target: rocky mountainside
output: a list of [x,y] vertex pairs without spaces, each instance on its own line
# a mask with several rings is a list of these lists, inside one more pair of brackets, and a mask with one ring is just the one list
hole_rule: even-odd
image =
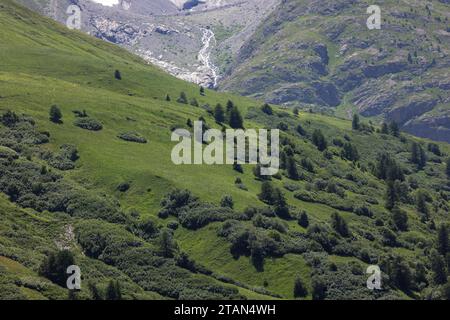
[[450,32],[449,23],[450,7],[447,1],[391,1],[385,1],[380,5],[382,22],[381,30],[369,30],[365,23],[369,16],[366,11],[370,4],[366,1],[348,0],[285,0],[259,27],[256,33],[241,47],[227,76],[221,84],[221,89],[236,91],[242,94],[262,98],[271,103],[308,108],[319,108],[348,118],[356,111],[364,116],[397,121],[404,130],[419,136],[450,142],[450,60],[449,56]]
[[230,65],[234,56],[260,23],[275,7],[279,0],[208,0],[204,1],[188,0],[48,0],[41,1],[26,0],[18,0],[23,4],[64,24],[68,18],[67,9],[70,4],[77,4],[81,9],[82,30],[101,39],[117,44],[141,56],[148,62],[158,66],[181,79],[196,83],[206,87],[216,87],[220,78],[220,74]]

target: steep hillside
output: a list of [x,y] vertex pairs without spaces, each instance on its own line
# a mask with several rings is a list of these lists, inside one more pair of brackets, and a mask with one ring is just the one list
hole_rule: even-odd
[[[294,113],[290,110],[268,106],[261,108],[261,102],[229,94],[206,90],[202,95],[198,86],[174,78],[121,48],[68,29],[17,5],[12,0],[0,0],[0,191],[0,298],[94,298],[111,292],[111,280],[119,282],[124,299],[376,299],[447,298],[448,248],[441,245],[448,232],[450,147],[446,144],[435,144],[398,132],[395,126],[379,128],[367,122],[348,121],[310,112]],[[258,167],[225,165],[174,165],[171,160],[171,131],[176,128],[188,128],[192,121],[202,119],[212,128],[229,128],[228,120],[216,124],[213,111],[217,104],[230,105],[230,99],[243,116],[245,128],[281,128],[281,172],[269,181],[259,175]],[[81,267],[83,282],[81,292],[69,294],[51,262],[54,257],[74,262]],[[383,291],[370,291],[366,286],[368,264],[380,265],[383,275]],[[190,103],[183,103],[180,92],[185,92]]]
[[366,117],[398,122],[406,131],[419,136],[450,142],[450,86],[449,29],[450,7],[446,1],[384,1],[380,3],[382,23],[381,30],[370,30],[365,26],[369,15],[365,12],[372,2],[355,0],[322,1],[310,0],[286,0],[260,25],[258,31],[241,49],[229,74],[219,86],[225,90],[233,90],[242,94],[265,99],[267,102],[292,106],[320,108],[343,117],[351,117],[355,111]]
[[[142,57],[147,61],[181,79],[207,87],[216,87],[223,73],[229,68],[232,58],[243,44],[253,33],[262,19],[272,11],[279,0],[245,0],[177,1],[165,0],[151,1],[143,0],[119,1],[105,1],[97,0],[68,0],[54,1],[46,0],[37,2],[33,0],[18,0],[23,4],[65,25],[68,18],[67,9],[71,4],[76,4],[81,10],[81,30],[103,40],[117,44]],[[111,7],[109,3],[117,3]]]

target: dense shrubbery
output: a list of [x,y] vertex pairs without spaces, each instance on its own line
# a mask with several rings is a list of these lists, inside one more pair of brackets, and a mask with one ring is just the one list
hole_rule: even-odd
[[75,168],[75,161],[79,158],[77,149],[75,146],[67,144],[63,144],[58,152],[53,154],[51,153],[43,154],[42,157],[47,161],[49,165],[57,169],[62,170],[70,170]]
[[117,137],[123,140],[133,142],[146,144],[147,142],[146,138],[139,134],[139,133],[132,131],[128,132],[119,133]]
[[98,131],[103,129],[103,128],[102,124],[98,121],[92,118],[78,118],[74,121],[74,125],[80,127],[80,128],[92,131]]
[[178,266],[182,261],[186,262],[186,257],[182,259],[178,258],[174,259],[161,256],[163,253],[131,235],[119,226],[105,223],[100,221],[91,221],[87,220],[78,222],[76,229],[76,233],[79,244],[88,256],[97,258],[106,263],[117,267],[145,290],[157,292],[164,296],[176,299],[237,299],[242,298],[236,289],[222,286],[206,278],[195,277],[188,271]]

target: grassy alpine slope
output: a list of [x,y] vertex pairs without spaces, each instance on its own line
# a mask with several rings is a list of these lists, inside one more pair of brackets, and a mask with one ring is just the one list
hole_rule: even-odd
[[[94,298],[94,287],[111,299],[111,280],[119,280],[123,299],[192,298],[196,299],[349,298],[440,298],[446,295],[448,262],[447,251],[442,245],[448,219],[450,191],[446,171],[446,163],[450,149],[447,144],[434,144],[402,134],[396,136],[396,129],[382,130],[364,122],[353,130],[351,122],[312,113],[295,114],[278,108],[262,111],[258,101],[208,90],[201,96],[198,87],[171,77],[120,48],[69,30],[8,0],[0,0],[0,111],[2,115],[0,129],[0,220],[0,298],[61,299],[68,297],[68,292],[49,270],[53,271],[47,257],[68,248],[83,274],[82,290],[75,295],[79,298]],[[256,176],[252,166],[243,166],[242,174],[229,166],[174,166],[169,158],[174,143],[170,142],[171,130],[203,117],[209,127],[221,128],[210,112],[218,102],[225,106],[229,99],[240,108],[246,128],[282,128],[282,174],[266,182]],[[365,287],[367,264],[379,264],[385,274],[382,291],[372,292]],[[57,104],[62,113],[62,124],[49,121],[49,108]],[[117,138],[134,131],[147,140],[145,144]],[[191,99],[195,98],[201,107],[175,102],[182,91]],[[225,194],[231,196],[234,206],[219,205]],[[101,123],[101,130],[87,130],[79,127],[93,124]],[[115,78],[115,70],[120,70],[121,80]],[[327,141],[326,148],[321,141],[322,134]],[[413,144],[417,153],[412,157]]]

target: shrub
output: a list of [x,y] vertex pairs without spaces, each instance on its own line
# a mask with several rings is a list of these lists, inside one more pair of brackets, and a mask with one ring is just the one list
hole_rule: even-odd
[[221,207],[226,208],[228,208],[233,209],[234,205],[233,199],[230,195],[226,195],[221,199],[220,203]]
[[129,131],[131,132],[127,132],[119,133],[117,137],[123,140],[131,142],[142,143],[144,144],[148,142],[147,141],[143,136],[138,133],[134,131]]
[[267,103],[265,104],[261,107],[262,112],[263,112],[268,115],[273,115],[273,111],[272,107],[268,104]]
[[311,287],[312,285],[312,299],[315,300],[323,300],[326,298],[326,294],[327,288],[325,281],[317,277],[313,277]]
[[20,120],[16,113],[12,111],[8,110],[1,116],[1,123],[6,126],[8,127],[12,127],[13,126],[20,121]]
[[78,118],[74,121],[74,125],[86,130],[97,131],[102,130],[103,127],[102,124],[98,121],[94,119],[90,118]]
[[39,269],[39,274],[47,278],[53,282],[61,286],[66,287],[66,281],[68,276],[66,272],[68,267],[75,264],[75,260],[73,254],[67,250],[63,250],[56,253],[52,252],[45,258]]
[[308,291],[306,287],[302,281],[301,278],[297,277],[294,284],[294,296],[295,298],[302,297],[306,297],[308,293]]
[[119,70],[115,70],[114,77],[115,75],[115,79],[120,80],[122,80],[122,78],[121,74]]
[[128,191],[130,187],[130,183],[128,182],[123,182],[119,184],[116,189],[121,192],[125,192]]

